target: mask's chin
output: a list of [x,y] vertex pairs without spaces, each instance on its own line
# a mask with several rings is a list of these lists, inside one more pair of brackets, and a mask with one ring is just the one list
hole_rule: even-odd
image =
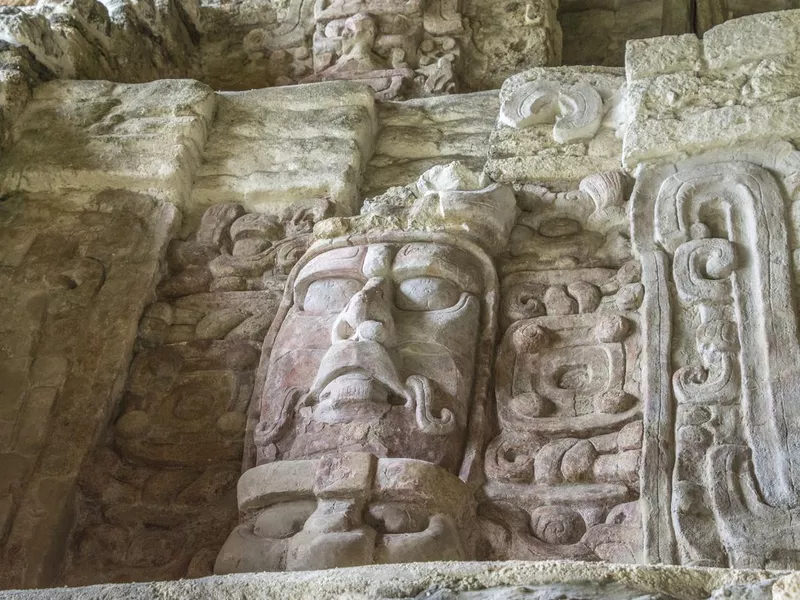
[[312,415],[313,420],[324,423],[337,423],[373,420],[382,416],[391,409],[389,388],[373,377],[363,372],[352,372],[338,376],[327,384],[320,394],[318,403],[314,407]]

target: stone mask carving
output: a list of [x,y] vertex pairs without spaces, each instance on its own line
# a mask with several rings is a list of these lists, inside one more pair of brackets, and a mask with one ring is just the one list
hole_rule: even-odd
[[474,489],[486,431],[485,406],[495,339],[499,284],[494,265],[486,251],[505,247],[516,212],[512,189],[485,181],[456,163],[426,172],[417,182],[372,200],[360,216],[327,220],[314,229],[318,240],[292,270],[280,308],[265,341],[251,409],[244,475],[239,482],[237,496],[241,519],[219,553],[214,572],[311,569],[418,560],[464,559],[473,556],[476,543]]
[[367,451],[377,456],[419,458],[454,471],[458,471],[471,400],[477,343],[480,328],[483,279],[480,262],[464,250],[446,244],[413,242],[405,243],[376,243],[341,247],[320,253],[305,262],[288,284],[292,304],[274,338],[261,400],[260,419],[254,435],[259,461],[313,458],[349,451]]

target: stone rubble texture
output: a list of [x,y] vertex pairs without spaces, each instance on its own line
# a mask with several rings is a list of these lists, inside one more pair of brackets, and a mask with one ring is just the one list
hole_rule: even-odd
[[800,66],[800,11],[782,3],[433,0],[273,0],[224,2],[44,1],[0,8],[0,584],[0,598],[394,598],[447,600],[593,598],[783,599],[800,597],[800,412],[795,397],[800,384],[797,289],[800,276]]

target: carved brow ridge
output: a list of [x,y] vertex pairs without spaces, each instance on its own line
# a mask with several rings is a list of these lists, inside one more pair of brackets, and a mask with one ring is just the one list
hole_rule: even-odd
[[[462,266],[437,252],[431,252],[430,262],[404,260],[402,253],[406,246],[396,253],[389,275],[394,281],[399,282],[418,277],[435,277],[447,280],[455,285],[463,292],[480,293],[482,287],[476,274],[473,270]],[[338,261],[333,265],[312,261],[303,268],[299,274],[294,286],[296,300],[300,302],[311,283],[324,279],[344,278],[357,280],[364,283],[370,278],[363,273],[364,254],[349,261]]]

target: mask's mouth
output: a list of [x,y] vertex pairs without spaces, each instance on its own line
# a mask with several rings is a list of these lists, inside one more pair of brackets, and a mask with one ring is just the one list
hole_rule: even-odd
[[405,387],[401,380],[394,362],[385,348],[379,343],[372,341],[349,341],[335,344],[327,351],[322,360],[315,380],[310,389],[310,394],[319,399],[326,387],[340,377],[345,377],[355,381],[371,378],[384,385],[391,392],[401,396],[406,396]]
[[405,404],[408,396],[406,386],[402,384],[394,363],[384,346],[372,341],[347,342],[336,344],[329,349],[323,358],[318,372],[309,394],[314,406],[314,420],[331,423],[378,417],[386,413],[393,404]]
[[390,408],[392,404],[405,404],[405,399],[401,399],[396,396],[382,383],[364,372],[355,371],[336,378],[325,387],[319,396],[319,400],[314,409],[314,420],[330,423],[377,418],[386,413]]
[[401,405],[415,412],[417,424],[421,431],[431,435],[446,435],[454,431],[457,426],[453,413],[444,407],[437,416],[433,411],[434,392],[431,383],[425,376],[412,375],[403,383],[400,379],[397,369],[387,350],[379,343],[372,341],[348,341],[332,345],[323,358],[316,378],[306,398],[307,404],[313,406],[312,419],[323,423],[345,423],[376,420],[388,412],[393,405]]

